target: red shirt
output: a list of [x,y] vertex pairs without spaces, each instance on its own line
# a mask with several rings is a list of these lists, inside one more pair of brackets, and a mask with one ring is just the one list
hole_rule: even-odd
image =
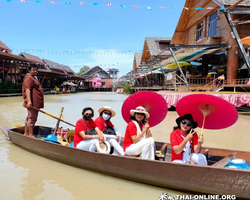
[[[81,119],[79,119],[76,123],[74,135],[74,147],[76,147],[78,143],[81,143],[79,142],[83,141],[83,139],[79,133],[79,132],[84,131],[85,133],[88,130],[96,127],[95,123],[91,118],[88,123],[84,118]],[[86,131],[86,129],[83,123],[82,119],[83,119],[86,125],[87,129]]]
[[[170,141],[172,148],[172,154],[171,161],[175,160],[177,159],[182,160],[183,156],[183,152],[182,152],[178,154],[175,153],[173,149],[173,146],[179,145],[184,140],[182,136],[186,137],[183,135],[182,134],[179,129],[177,129],[172,132],[171,131],[170,137]],[[198,145],[198,136],[196,132],[195,132],[193,136],[192,143],[191,151],[193,154],[194,150],[194,146],[197,145]],[[189,142],[191,142],[190,140]]]
[[[127,147],[129,147],[132,143],[133,145],[133,141],[131,137],[132,136],[137,135],[137,129],[135,124],[133,123],[135,122],[130,121],[127,126],[126,129],[126,130],[123,143],[123,150],[125,151]],[[143,125],[139,125],[139,126],[142,132],[142,129]]]
[[110,120],[106,121],[100,116],[99,117],[95,119],[96,128],[97,126],[100,130],[101,131],[103,132],[107,127],[108,126],[114,127],[114,126]]

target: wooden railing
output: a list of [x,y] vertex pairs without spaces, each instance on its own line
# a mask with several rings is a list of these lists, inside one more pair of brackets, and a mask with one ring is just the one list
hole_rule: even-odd
[[[196,85],[206,85],[216,80],[217,79],[211,78],[189,78],[188,80],[189,84]],[[243,79],[236,79],[226,80],[222,80],[220,81],[224,84],[222,85],[243,85],[250,84],[250,80],[249,78],[245,78]]]
[[248,78],[244,78],[246,79],[238,79],[224,80],[224,85],[243,85],[250,84],[250,79]]
[[208,84],[214,80],[216,79],[210,78],[189,78],[188,81],[189,84],[194,85],[204,85]]

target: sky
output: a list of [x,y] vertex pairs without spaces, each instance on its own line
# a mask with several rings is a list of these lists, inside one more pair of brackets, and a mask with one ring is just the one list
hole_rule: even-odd
[[[84,5],[79,5],[79,1],[75,0],[56,0],[54,5],[48,0],[0,0],[0,40],[13,50],[13,53],[18,55],[22,51],[62,64],[70,66],[77,73],[82,66],[86,65],[92,67],[99,66],[106,70],[109,68],[116,68],[120,70],[118,76],[126,75],[133,67],[134,51],[140,52],[143,48],[145,37],[172,37],[182,11],[185,0],[110,0],[111,6],[106,6],[108,0],[83,0]],[[133,5],[138,5],[141,7],[133,7]],[[93,3],[98,3],[98,5],[93,5]],[[125,5],[124,9],[121,5]]]

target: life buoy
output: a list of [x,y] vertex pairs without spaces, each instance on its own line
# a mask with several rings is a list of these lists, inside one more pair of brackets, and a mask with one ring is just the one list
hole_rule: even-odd
[[[102,144],[101,142],[101,146],[99,142],[96,143],[97,152],[101,153],[108,154],[110,153],[111,147],[110,143],[106,141],[105,140]],[[104,145],[105,147],[104,148],[100,147]]]

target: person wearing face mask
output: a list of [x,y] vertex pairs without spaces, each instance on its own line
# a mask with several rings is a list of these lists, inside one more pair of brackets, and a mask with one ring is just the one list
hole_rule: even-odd
[[170,140],[172,148],[172,156],[171,161],[173,162],[184,163],[189,163],[203,165],[207,165],[207,161],[204,155],[200,153],[202,147],[201,147],[204,141],[203,137],[201,136],[198,137],[197,133],[192,129],[195,129],[198,125],[198,123],[194,121],[192,115],[190,114],[186,114],[186,115],[178,117],[176,120],[177,125],[174,129],[172,133],[170,135]]
[[76,122],[74,137],[74,141],[73,141],[75,149],[76,148],[77,148],[90,151],[95,151],[100,141],[104,142],[104,138],[101,132],[97,126],[96,125],[92,118],[94,116],[94,112],[92,108],[88,107],[87,107],[83,109],[82,113],[83,117]]
[[95,121],[96,125],[102,132],[105,138],[105,140],[109,142],[114,149],[114,155],[119,155],[123,156],[124,154],[123,148],[120,145],[117,141],[119,140],[119,136],[117,136],[117,130],[114,126],[110,120],[112,116],[113,118],[116,114],[111,107],[107,106],[105,106],[101,108],[97,111],[101,114],[100,115],[97,119],[96,117]]

